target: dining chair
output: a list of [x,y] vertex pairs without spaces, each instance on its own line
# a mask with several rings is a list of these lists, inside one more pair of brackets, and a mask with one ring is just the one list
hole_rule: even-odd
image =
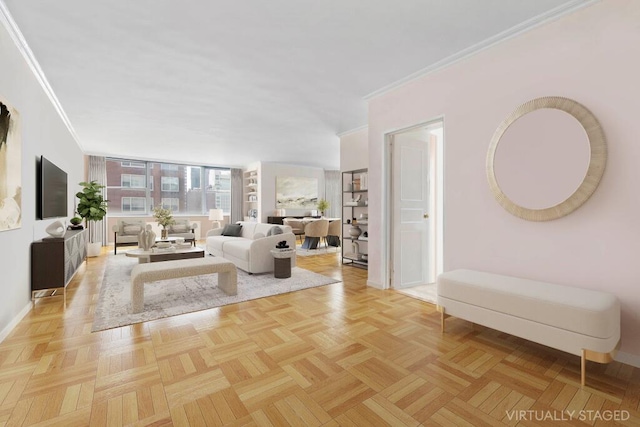
[[325,219],[320,219],[308,223],[305,227],[305,237],[315,238],[319,238],[319,245],[324,238],[325,241],[325,249],[327,248],[326,241],[326,237],[328,233],[329,225],[329,221]]

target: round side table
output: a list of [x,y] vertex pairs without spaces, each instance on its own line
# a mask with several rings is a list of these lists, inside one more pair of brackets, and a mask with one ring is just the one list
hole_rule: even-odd
[[288,248],[290,249],[272,249],[271,252],[274,258],[274,278],[291,278],[291,259],[295,253],[295,249]]

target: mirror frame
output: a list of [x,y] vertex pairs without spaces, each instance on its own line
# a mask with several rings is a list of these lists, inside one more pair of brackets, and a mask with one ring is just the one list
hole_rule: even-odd
[[[570,99],[561,97],[540,97],[524,103],[514,110],[497,128],[492,138],[487,156],[486,170],[490,189],[498,203],[511,214],[529,221],[547,221],[563,217],[574,211],[587,201],[596,189],[604,173],[607,157],[607,147],[604,133],[596,117],[583,105]],[[587,171],[581,185],[568,198],[554,206],[542,209],[531,209],[520,206],[510,200],[500,188],[497,181],[494,168],[495,155],[501,138],[511,124],[527,113],[544,108],[558,109],[572,115],[583,127],[587,135],[590,148],[590,159]]]

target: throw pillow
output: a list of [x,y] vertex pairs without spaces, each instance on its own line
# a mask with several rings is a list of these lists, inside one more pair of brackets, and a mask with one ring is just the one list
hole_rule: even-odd
[[282,229],[278,226],[273,226],[275,227],[271,227],[271,229],[267,232],[267,236],[270,236],[279,234],[283,234],[283,233]]
[[123,230],[123,234],[126,235],[137,235],[141,232],[142,228],[138,225],[124,225]]
[[242,225],[240,224],[226,224],[222,232],[223,237],[224,236],[228,236],[237,237],[241,236]]
[[253,236],[253,240],[257,240],[258,239],[263,238],[266,236],[262,233],[255,233]]
[[173,224],[170,229],[170,232],[173,233],[184,233],[189,231],[186,224]]

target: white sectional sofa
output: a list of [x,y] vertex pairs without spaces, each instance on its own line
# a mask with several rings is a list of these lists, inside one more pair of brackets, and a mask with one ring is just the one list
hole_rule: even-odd
[[[285,240],[292,249],[296,247],[296,238],[292,231],[292,227],[252,222],[237,222],[242,225],[240,237],[222,235],[224,228],[211,229],[207,234],[206,243],[207,252],[212,255],[222,257],[232,262],[239,268],[250,273],[262,273],[274,271],[274,260],[271,250],[275,248],[278,242]],[[276,231],[273,227],[278,227],[282,234],[268,235]],[[291,261],[291,267],[295,266],[295,253]]]

